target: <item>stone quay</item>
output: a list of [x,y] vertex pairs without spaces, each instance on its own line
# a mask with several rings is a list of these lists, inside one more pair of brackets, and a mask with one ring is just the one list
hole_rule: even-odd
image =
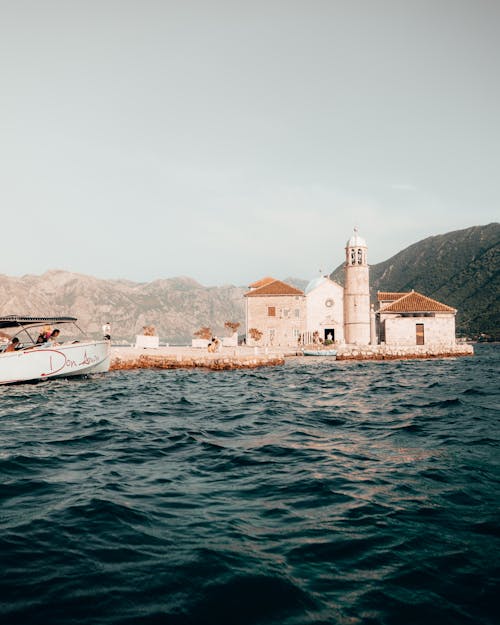
[[156,368],[160,369],[193,368],[200,368],[217,370],[251,369],[266,366],[277,366],[285,363],[283,351],[268,350],[246,347],[228,348],[224,347],[218,352],[209,354],[206,350],[184,346],[172,346],[170,347],[148,348],[112,347],[110,370],[119,370]]
[[[271,348],[240,346],[233,348],[224,347],[218,353],[209,353],[205,350],[186,346],[172,346],[153,348],[111,347],[111,370],[122,370],[154,368],[158,369],[201,368],[212,370],[231,370],[283,365],[287,358],[305,358],[308,362],[316,357],[304,357],[300,349],[286,348]],[[367,345],[361,346],[347,345],[337,346],[337,360],[392,360],[441,358],[465,356],[472,356],[474,352],[472,345],[466,344],[437,346],[401,346]]]

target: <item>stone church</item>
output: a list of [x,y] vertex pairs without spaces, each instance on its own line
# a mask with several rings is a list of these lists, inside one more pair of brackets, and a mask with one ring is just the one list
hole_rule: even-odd
[[264,278],[250,285],[245,297],[246,337],[248,345],[255,345],[283,347],[324,343],[342,345],[373,345],[384,344],[390,346],[428,345],[445,347],[455,345],[455,309],[414,291],[398,293],[382,292],[377,293],[377,311],[370,300],[369,268],[367,254],[367,245],[356,229],[345,246],[344,287],[325,275],[312,280],[304,291],[271,277]]

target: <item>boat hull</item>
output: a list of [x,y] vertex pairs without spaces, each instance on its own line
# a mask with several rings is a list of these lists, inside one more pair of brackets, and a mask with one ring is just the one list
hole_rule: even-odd
[[337,351],[335,350],[310,350],[304,349],[303,352],[304,356],[312,356],[329,357],[335,359],[337,355]]
[[87,341],[76,343],[66,344],[45,348],[46,347],[35,348],[0,354],[0,384],[5,384],[90,374],[91,373],[103,373],[109,370],[110,360],[110,348],[109,341]]

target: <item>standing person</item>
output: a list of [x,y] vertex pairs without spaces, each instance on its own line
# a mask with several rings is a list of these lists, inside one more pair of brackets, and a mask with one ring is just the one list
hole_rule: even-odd
[[108,320],[102,327],[103,335],[105,340],[111,340],[111,326]]

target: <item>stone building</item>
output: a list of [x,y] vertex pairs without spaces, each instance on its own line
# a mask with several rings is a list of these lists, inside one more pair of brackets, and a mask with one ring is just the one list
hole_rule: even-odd
[[334,342],[338,344],[366,345],[376,343],[375,314],[370,305],[369,267],[367,257],[367,244],[355,228],[353,234],[346,244],[344,269],[345,281],[344,287],[333,281],[326,276],[312,280],[306,288],[307,314],[307,333],[304,339],[305,344],[311,342],[311,338],[314,334],[322,340],[332,337]]
[[305,292],[306,297],[307,327],[306,335],[303,340],[305,344],[312,343],[314,334],[323,340],[331,340],[337,343],[344,343],[344,291],[343,287],[326,276],[321,276],[311,281],[307,286]]
[[387,345],[394,346],[429,345],[447,347],[455,345],[455,317],[457,310],[415,291],[400,293],[378,292],[377,297],[380,307],[377,314],[379,330],[379,342]]
[[[270,277],[266,277],[250,285],[250,290],[244,295],[245,300],[246,333],[248,345],[283,346],[296,346],[306,329],[306,299],[303,291],[281,281]],[[256,340],[251,337],[252,328],[262,333],[262,337]]]
[[[309,282],[304,292],[284,282],[268,277],[252,284],[245,295],[246,305],[246,328],[248,344],[256,344],[268,346],[294,346],[331,340],[338,345],[357,345],[361,346],[382,344],[393,346],[429,345],[447,347],[455,344],[455,309],[414,291],[402,293],[378,292],[379,309],[376,313],[370,302],[369,270],[366,242],[355,229],[345,248],[344,287],[324,275]],[[259,341],[252,341],[249,334],[252,327],[263,334]]]

